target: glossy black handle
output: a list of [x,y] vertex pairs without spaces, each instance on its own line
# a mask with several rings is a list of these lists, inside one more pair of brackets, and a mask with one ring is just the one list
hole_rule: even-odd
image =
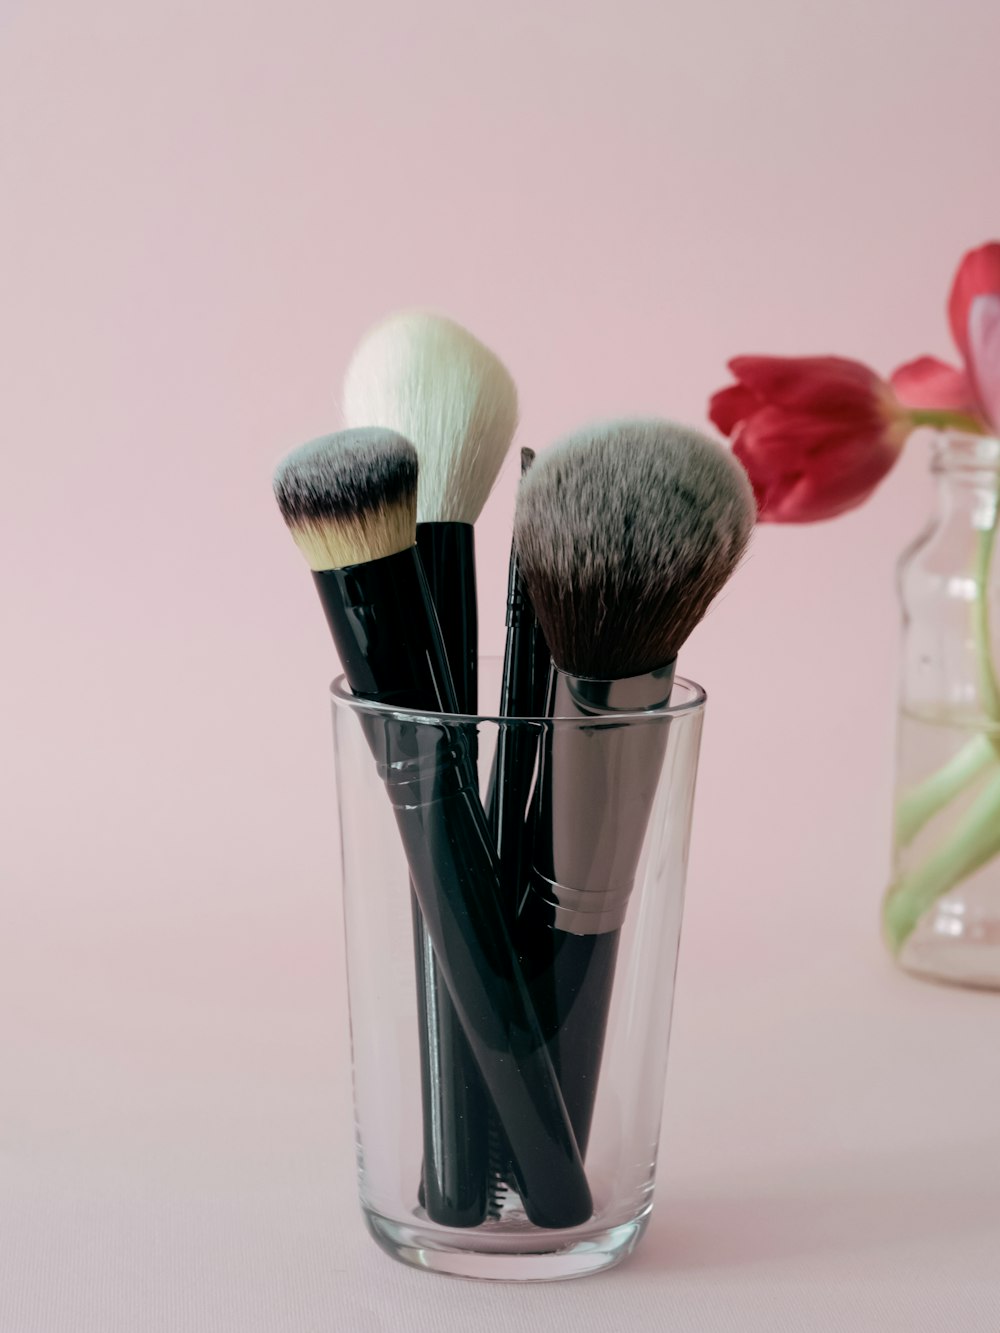
[[[500,906],[498,863],[479,796],[475,765],[461,727],[373,712],[359,715],[392,804],[420,910],[459,1019],[514,1156],[526,1214],[536,1226],[561,1228],[580,1224],[592,1216],[592,1201],[572,1127]],[[350,687],[356,695],[406,709],[455,712],[455,700],[435,614],[415,547],[369,564],[314,575]]]
[[[414,928],[418,959],[418,1003],[421,1032],[421,1069],[424,1109],[424,1145],[419,1198],[429,1217],[440,1224],[459,1227],[477,1226],[487,1216],[490,1183],[489,1142],[491,1109],[479,1071],[447,988],[439,974],[439,966],[418,908],[414,910]],[[441,637],[454,685],[457,710],[468,715],[477,713],[478,628],[473,525],[464,523],[434,522],[417,526],[417,547],[441,630]]]
[[518,926],[518,938],[527,945],[519,956],[582,1156],[586,1155],[598,1087],[613,988],[620,929],[598,934],[577,935],[554,929],[547,914],[533,895],[528,895]]
[[314,571],[313,578],[348,681],[355,696],[387,705],[438,712],[458,712],[457,699],[434,608],[416,546],[378,560],[338,570]]
[[[540,737],[538,731],[515,723],[499,725],[487,796],[487,816],[500,860],[501,904],[513,939],[527,875],[531,842],[528,808]],[[509,561],[506,614],[506,635],[499,711],[502,718],[542,717],[546,708],[551,660],[521,574],[516,548],[512,547]],[[491,1127],[491,1207],[497,1213],[507,1183],[519,1187],[504,1134],[494,1115]],[[521,449],[522,477],[535,458],[533,450]]]
[[496,891],[497,863],[479,799],[474,773],[456,728],[392,719],[368,719],[369,735],[390,796],[411,871],[412,881],[440,968],[513,1155],[525,1211],[535,1226],[558,1228],[579,1225],[592,1215],[592,1202],[577,1143],[544,1038],[513,949]]
[[[456,713],[459,706],[425,576],[415,547],[384,559],[347,569],[317,572],[314,578],[353,693],[377,702]],[[416,897],[412,909],[422,1113],[423,1159],[417,1197],[433,1221],[462,1228],[480,1224],[487,1213],[487,1167],[476,1164],[487,1152],[488,1129],[480,1124],[481,1083],[446,989],[439,982],[435,957]]]
[[478,636],[474,535],[473,524],[453,522],[422,522],[417,525],[417,546],[440,627],[442,640],[455,688],[458,712],[475,715],[478,709]]
[[420,1065],[423,1116],[423,1154],[417,1198],[430,1218],[442,1225],[462,1228],[480,1225],[488,1214],[489,1197],[487,1097],[479,1070],[446,985],[415,892],[411,893],[415,951]]
[[550,708],[556,717],[577,719],[572,723],[553,723],[541,745],[538,781],[533,802],[531,863],[513,937],[582,1153],[589,1137],[612,998],[619,938],[665,756],[669,720],[651,714],[648,720],[616,721],[617,716],[658,708],[668,702],[673,678],[672,663],[658,670],[619,683],[579,680],[558,671],[552,672]]

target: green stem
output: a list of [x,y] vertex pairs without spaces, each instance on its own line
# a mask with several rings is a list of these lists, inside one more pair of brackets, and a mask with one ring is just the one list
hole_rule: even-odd
[[[981,774],[992,758],[1000,757],[1000,731],[992,728],[967,743],[946,765],[903,796],[896,808],[896,834],[900,846],[910,842],[927,822]],[[991,723],[1000,722],[1000,690],[993,660],[990,624],[989,579],[1000,511],[1000,505],[995,510],[991,526],[979,532],[974,574],[976,594],[973,610],[973,626],[982,709]]]
[[959,882],[974,873],[1000,852],[1000,773],[997,773],[980,793],[951,833],[924,862],[902,878],[890,891],[885,900],[883,915],[886,937],[893,952],[897,954],[926,911]]
[[[993,522],[989,528],[980,532],[978,540],[976,568],[976,600],[974,612],[974,627],[981,698],[986,715],[994,722],[1000,720],[1000,693],[993,661],[990,628],[989,585],[990,569],[997,531],[997,521],[1000,510],[998,505],[994,511]],[[1000,746],[1000,737],[994,742]]]
[[944,431],[954,430],[970,434],[984,435],[989,433],[983,422],[974,415],[946,410],[932,409],[908,409],[906,415],[915,426],[924,426]]
[[[905,846],[932,817],[1000,758],[1000,694],[992,652],[989,599],[989,579],[1000,511],[996,505],[991,526],[979,533],[975,569],[976,594],[973,621],[981,701],[990,729],[974,737],[950,761],[901,800],[896,811],[897,844]],[[894,952],[898,952],[924,913],[944,894],[1000,852],[1000,775],[996,772],[947,839],[921,864],[904,877],[886,898],[884,914],[886,933]]]
[[906,846],[934,816],[997,761],[997,739],[979,732],[969,741],[944,765],[922,782],[904,793],[897,802],[895,816],[895,830],[897,846]]

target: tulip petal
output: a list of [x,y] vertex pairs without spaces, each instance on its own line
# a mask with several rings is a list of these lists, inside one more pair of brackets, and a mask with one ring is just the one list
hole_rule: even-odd
[[729,367],[738,380],[756,393],[760,398],[789,409],[827,415],[854,415],[859,409],[875,411],[875,406],[885,391],[883,380],[860,362],[834,356],[809,357],[741,356],[730,361]]
[[932,357],[924,356],[902,365],[889,377],[892,388],[903,403],[910,407],[974,413],[978,410],[975,391],[965,372],[950,366]]
[[809,522],[834,516],[862,503],[896,462],[902,446],[901,435],[883,422],[877,431],[858,429],[851,425],[767,406],[754,413],[738,430],[733,449],[749,475],[758,499],[760,521]]
[[740,423],[760,406],[760,401],[752,391],[741,384],[734,384],[715,393],[709,401],[709,418],[722,433],[729,436]]
[[750,464],[771,473],[787,470],[813,469],[821,473],[835,457],[863,472],[872,451],[879,447],[886,423],[880,421],[873,431],[869,422],[847,423],[768,406],[760,409],[744,422],[737,437],[742,453]]
[[969,311],[969,338],[968,357],[970,372],[983,413],[994,428],[1000,430],[1000,294],[985,294],[974,298]]
[[1000,295],[1000,242],[991,242],[964,255],[957,271],[949,298],[948,313],[953,337],[968,365],[970,355],[969,334],[969,321],[971,309],[976,297],[989,294]]
[[781,487],[769,488],[759,516],[761,521],[792,523],[814,522],[836,517],[862,504],[892,468],[898,455],[893,449],[883,448],[872,452],[864,473],[852,468],[833,471],[825,469],[806,469],[796,476],[789,476]]
[[837,357],[808,358],[744,356],[728,363],[738,382],[713,399],[713,419],[731,427],[734,453],[750,475],[762,521],[807,522],[832,517],[863,502],[894,464],[910,425],[890,386],[862,363]]

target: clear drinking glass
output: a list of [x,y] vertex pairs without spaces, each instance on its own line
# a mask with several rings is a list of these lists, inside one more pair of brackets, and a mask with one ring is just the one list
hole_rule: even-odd
[[883,904],[883,919],[888,945],[904,969],[931,979],[1000,989],[1000,690],[996,673],[1000,655],[1000,578],[995,557],[1000,471],[1000,440],[951,433],[936,438],[931,462],[938,489],[937,513],[899,562],[899,584],[903,614],[893,878]]
[[[359,1187],[363,1214],[373,1236],[390,1255],[412,1265],[469,1277],[513,1279],[565,1278],[603,1270],[627,1256],[643,1233],[652,1206],[689,835],[705,695],[693,682],[675,679],[669,705],[613,717],[509,720],[416,713],[357,701],[340,678],[332,687],[344,895]],[[513,1161],[498,1103],[486,1095],[485,1119],[461,1126],[485,1157],[489,1191],[487,1216],[475,1225],[453,1226],[431,1220],[422,1204],[422,1162],[455,1127],[433,1121],[424,1133],[422,1059],[444,1058],[439,1048],[422,1057],[418,1013],[411,875],[398,820],[372,751],[390,765],[402,750],[436,755],[439,774],[459,751],[477,774],[483,808],[490,809],[490,777],[501,731],[535,755],[555,754],[567,740],[618,756],[645,755],[644,763],[612,762],[602,796],[551,816],[588,846],[612,851],[607,911],[591,913],[583,935],[555,933],[551,924],[522,927],[532,912],[518,909],[510,883],[473,891],[502,893],[515,942],[500,945],[514,952],[537,1014],[547,1014],[549,973],[536,965],[554,937],[569,959],[582,949],[591,962],[584,989],[590,992],[560,1031],[551,1066],[575,1127],[584,1104],[590,1128],[576,1128],[593,1214],[572,1226],[538,1225],[530,1219],[519,1191],[519,1168]],[[499,663],[483,662],[481,697],[499,697]],[[512,1057],[499,1065],[506,1080],[527,1077],[524,1064]],[[600,1028],[604,1016],[598,996],[610,994],[602,1058]],[[532,1162],[544,1174],[554,1157],[542,1150]],[[554,919],[573,925],[575,909],[557,908]],[[648,808],[648,819],[631,817],[637,807]],[[461,937],[462,913],[451,919]],[[607,946],[616,930],[617,956]]]

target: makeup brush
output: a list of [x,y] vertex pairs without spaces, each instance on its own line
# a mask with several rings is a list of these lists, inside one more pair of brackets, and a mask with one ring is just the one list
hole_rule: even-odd
[[510,445],[519,417],[514,381],[496,355],[458,324],[437,314],[416,311],[393,314],[370,331],[357,346],[345,375],[341,400],[347,426],[379,425],[393,429],[412,441],[420,461],[417,540],[438,614],[462,712],[476,713],[477,621],[473,527],[488,497]]
[[[497,842],[505,904],[512,924],[516,916],[524,869],[526,808],[536,761],[537,741],[521,727],[501,727],[498,731],[496,751],[487,794],[487,814]],[[501,718],[538,717],[546,707],[550,661],[548,650],[522,577],[516,549],[512,544],[509,564],[506,612],[506,634],[499,713]],[[522,481],[536,457],[533,449],[521,448],[521,475]]]
[[[487,816],[496,842],[500,863],[502,902],[509,928],[513,932],[524,878],[525,858],[528,849],[527,808],[537,758],[538,735],[522,726],[505,726],[502,721],[497,728],[496,748],[487,791]],[[538,717],[544,712],[551,660],[521,575],[516,551],[512,544],[509,562],[506,613],[506,633],[499,711],[500,718]],[[490,1181],[489,1216],[499,1217],[511,1174],[510,1157],[494,1116],[490,1125]],[[532,448],[521,448],[521,475],[522,479],[537,456]]]
[[[474,527],[510,444],[517,422],[517,394],[512,378],[497,357],[470,333],[449,319],[427,312],[401,312],[387,318],[364,336],[354,352],[345,375],[341,400],[348,426],[378,425],[395,429],[414,443],[420,462],[417,541],[455,685],[459,712],[472,716],[478,712],[477,683],[478,646]],[[435,957],[424,939],[418,972],[426,1130],[420,1199],[431,1219],[450,1226],[474,1226],[487,1216],[489,1180],[488,1101],[446,991],[437,981]]]
[[[540,456],[521,484],[515,516],[515,545],[523,577],[554,660],[550,713],[556,719],[543,742],[536,793],[531,867],[515,940],[582,1151],[586,1150],[612,989],[617,946],[665,753],[667,724],[656,720],[619,725],[624,716],[658,708],[668,703],[678,651],[736,567],[755,524],[755,505],[747,475],[728,451],[693,430],[667,422],[623,420],[583,430]],[[558,718],[592,718],[593,726],[560,726]]]
[[395,432],[378,428],[343,432],[308,443],[285,458],[275,474],[275,492],[282,515],[310,567],[348,681],[355,695],[390,708],[359,714],[390,800],[410,868],[411,882],[446,986],[515,1158],[526,1213],[537,1226],[574,1226],[591,1216],[592,1202],[566,1108],[505,926],[498,899],[498,866],[480,801],[475,767],[461,728],[395,715],[391,708],[454,712],[454,692],[415,540],[418,467],[415,449]]

